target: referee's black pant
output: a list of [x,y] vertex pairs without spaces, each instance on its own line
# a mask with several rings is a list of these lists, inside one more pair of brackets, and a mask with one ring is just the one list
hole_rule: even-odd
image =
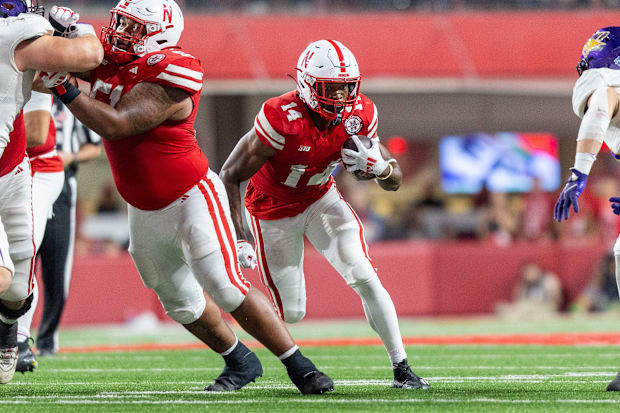
[[[42,286],[39,286],[39,294],[44,297],[44,303],[41,323],[38,331],[37,344],[37,350],[55,353],[58,349],[58,328],[68,293],[72,270],[75,233],[75,221],[76,213],[75,209],[77,197],[77,183],[74,175],[70,174],[65,179],[62,191],[53,206],[53,217],[47,221],[45,233],[39,252],[41,263]],[[44,293],[41,295],[41,287]]]

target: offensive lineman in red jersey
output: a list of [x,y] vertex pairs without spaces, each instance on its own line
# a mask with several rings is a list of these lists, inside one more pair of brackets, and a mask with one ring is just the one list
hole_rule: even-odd
[[[49,76],[46,84],[85,125],[101,135],[118,190],[129,204],[130,252],[145,285],[155,291],[168,315],[225,358],[225,370],[205,391],[237,390],[262,374],[262,368],[257,356],[241,343],[223,320],[216,305],[232,315],[244,329],[254,336],[283,362],[292,381],[303,394],[333,391],[333,381],[302,354],[266,298],[245,280],[239,268],[236,252],[236,238],[230,217],[225,190],[217,175],[208,169],[208,161],[198,146],[193,125],[197,111],[203,79],[203,70],[199,61],[176,46],[184,26],[180,7],[172,0],[121,0],[113,10],[110,25],[102,30],[102,40],[106,54],[102,65],[90,72],[91,97],[84,95],[64,76]],[[211,296],[212,300],[205,300],[203,289]]]
[[[242,223],[240,183],[248,178],[245,201],[258,254],[259,270],[282,318],[291,324],[305,317],[306,299],[303,266],[304,234],[361,297],[365,313],[372,327],[380,336],[391,360],[394,372],[394,387],[428,389],[428,383],[413,373],[408,364],[393,303],[380,281],[370,259],[359,219],[348,203],[339,194],[331,174],[342,158],[349,171],[363,173],[368,178],[376,178],[384,190],[397,190],[403,177],[397,163],[380,143],[377,135],[378,117],[375,105],[369,98],[359,93],[360,75],[354,55],[338,41],[322,40],[311,43],[302,53],[297,64],[297,90],[266,101],[255,119],[254,127],[241,139],[223,166],[220,176],[227,190],[234,224],[239,236],[239,255],[242,266],[252,266],[257,260]],[[356,141],[358,152],[340,148],[351,135]],[[355,135],[366,135],[374,141],[370,149],[366,149]]]

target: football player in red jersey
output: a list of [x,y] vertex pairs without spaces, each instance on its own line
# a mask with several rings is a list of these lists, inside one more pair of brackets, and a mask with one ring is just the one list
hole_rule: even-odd
[[[369,257],[361,222],[349,204],[341,198],[331,174],[342,158],[348,170],[374,177],[384,190],[398,190],[402,179],[400,168],[380,142],[377,135],[378,117],[376,107],[370,99],[359,92],[361,78],[355,57],[348,48],[335,40],[320,40],[310,44],[301,54],[297,66],[297,89],[266,101],[256,117],[254,126],[239,142],[223,166],[220,175],[228,193],[233,220],[238,236],[240,263],[249,267],[257,260],[242,222],[240,183],[248,179],[245,198],[252,234],[257,248],[260,273],[282,318],[291,324],[305,317],[306,299],[303,265],[304,235],[361,297],[364,310],[372,328],[379,334],[386,348],[394,370],[394,387],[428,389],[428,383],[413,373],[408,364],[393,303],[380,281]],[[358,151],[341,149],[344,142],[353,135]],[[370,148],[363,147],[355,135],[365,135],[374,140]]]
[[[167,314],[225,358],[224,372],[204,390],[215,391],[237,390],[262,374],[262,367],[256,355],[243,345],[221,317],[218,307],[231,314],[244,329],[255,337],[283,362],[291,379],[302,393],[321,393],[333,390],[333,381],[302,354],[265,296],[247,282],[240,271],[236,251],[236,235],[232,224],[225,190],[218,176],[209,169],[207,159],[201,151],[195,138],[194,124],[203,82],[203,70],[198,60],[177,46],[184,24],[181,10],[173,0],[122,0],[112,9],[110,25],[102,30],[105,55],[103,64],[89,73],[91,88],[90,97],[80,93],[68,78],[49,76],[46,84],[86,126],[102,136],[117,188],[129,205],[130,243],[129,250],[145,285],[156,292]],[[205,300],[203,288],[212,298]]]

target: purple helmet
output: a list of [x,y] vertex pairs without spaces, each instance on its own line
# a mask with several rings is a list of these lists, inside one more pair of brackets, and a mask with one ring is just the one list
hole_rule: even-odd
[[9,17],[16,16],[23,13],[35,13],[43,15],[44,9],[43,7],[38,5],[38,0],[0,0],[0,18],[5,18]]
[[598,30],[588,39],[583,48],[581,58],[576,68],[580,76],[586,70],[594,68],[603,68],[620,69],[620,27],[610,26]]

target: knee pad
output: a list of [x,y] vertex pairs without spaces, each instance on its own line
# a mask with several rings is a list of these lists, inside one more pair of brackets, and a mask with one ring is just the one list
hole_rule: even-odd
[[175,321],[181,324],[190,324],[197,320],[202,314],[206,305],[205,297],[201,295],[199,299],[182,298],[178,299],[159,295],[158,293],[158,297],[167,315]]
[[16,310],[9,308],[0,301],[0,314],[8,319],[16,320],[27,312],[31,307],[33,299],[33,294],[31,294],[26,298],[22,307]]
[[31,268],[33,263],[31,258],[20,260],[14,260],[14,271],[11,283],[6,291],[0,294],[0,299],[10,302],[18,302],[26,299],[31,292],[29,287]]
[[[208,254],[191,262],[191,269],[198,282],[220,308],[225,312],[229,313],[237,309],[243,301],[249,288],[249,283],[246,284],[244,279],[242,280],[238,279],[233,282],[229,270],[234,272],[234,269],[227,269],[222,253],[218,250]],[[246,289],[242,291],[241,287]]]
[[380,288],[383,289],[383,287],[376,273],[372,273],[374,274],[370,277],[365,279],[356,280],[348,285],[355,290],[361,297],[365,297],[368,294],[372,293]]
[[289,310],[285,308],[283,312],[283,317],[285,322],[291,324],[296,323],[300,321],[304,318],[306,313],[305,310],[301,309],[295,310]]
[[365,258],[363,258],[356,263],[356,265],[352,266],[350,270],[350,275],[347,279],[347,284],[354,288],[357,286],[362,286],[369,283],[375,279],[378,281],[378,277],[376,272],[369,260]]
[[225,312],[228,313],[232,312],[238,308],[242,303],[244,301],[245,297],[238,288],[231,286],[229,287],[225,287],[214,291],[210,291],[209,294],[217,305]]

